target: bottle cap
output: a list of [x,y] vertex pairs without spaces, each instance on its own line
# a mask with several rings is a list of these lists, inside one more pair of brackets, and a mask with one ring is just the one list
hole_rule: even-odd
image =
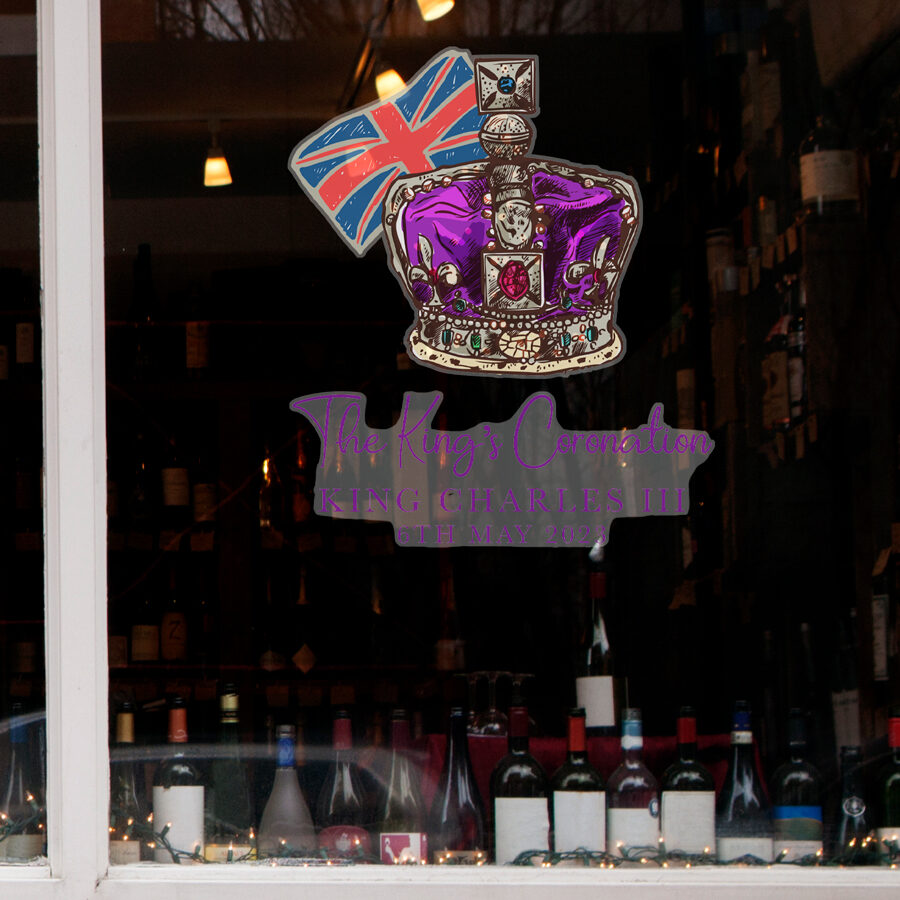
[[116,719],[116,743],[134,743],[135,736],[134,731],[134,713],[129,709],[125,709],[124,705],[117,714]]
[[187,724],[187,712],[183,698],[177,696],[172,698],[170,704],[168,726],[168,741],[171,743],[185,743],[188,741]]
[[677,742],[680,744],[691,744],[696,743],[697,737],[696,724],[696,720],[693,709],[689,707],[683,707],[677,720]]
[[568,747],[569,752],[576,753],[584,753],[586,750],[585,711],[582,707],[570,710],[568,721],[568,731],[567,735]]
[[900,747],[900,716],[893,716],[889,719],[888,732],[888,737],[889,745],[892,749]]
[[637,708],[627,708],[623,711],[622,720],[622,735],[621,742],[623,749],[639,749],[643,746],[642,735],[642,717],[641,710]]

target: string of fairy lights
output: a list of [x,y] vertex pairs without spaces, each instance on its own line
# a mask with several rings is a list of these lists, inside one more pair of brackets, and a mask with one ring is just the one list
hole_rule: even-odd
[[[697,866],[737,866],[767,868],[775,866],[818,867],[846,867],[879,862],[896,870],[900,864],[900,834],[880,839],[871,834],[860,840],[850,839],[843,853],[826,858],[822,850],[796,858],[790,858],[790,848],[783,850],[774,861],[747,854],[727,862],[719,861],[711,847],[705,847],[701,854],[667,848],[662,836],[656,846],[627,847],[620,843],[614,853],[580,848],[570,851],[527,850],[519,854],[510,865],[549,868],[561,865],[606,868],[653,866],[661,868],[689,868]],[[174,863],[239,863],[257,860],[254,850],[229,848],[224,860],[214,862],[204,857],[199,845],[192,850],[184,850],[173,847],[168,838],[171,823],[166,823],[160,831],[155,830],[152,812],[144,823],[128,819],[120,840],[140,840],[153,850],[160,848],[166,851]],[[335,857],[326,848],[312,854],[306,849],[295,848],[282,840],[280,850],[258,861],[273,865],[314,866],[342,866],[358,864],[381,864],[381,859],[365,852],[359,841],[354,852]],[[488,861],[487,854],[480,850],[473,854],[447,851],[436,856],[437,865],[485,865]],[[4,824],[0,830],[0,842],[15,828],[0,815]],[[395,863],[401,865],[422,865],[425,861],[409,860]],[[40,812],[35,804],[35,821]],[[876,857],[879,844],[884,847]],[[110,826],[111,836],[116,829]]]

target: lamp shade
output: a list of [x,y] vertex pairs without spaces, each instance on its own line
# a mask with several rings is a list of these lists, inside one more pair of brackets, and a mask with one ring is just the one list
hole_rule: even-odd
[[214,146],[209,149],[204,170],[204,185],[208,187],[229,185],[233,182],[226,158],[222,149],[218,146]]
[[417,0],[420,12],[424,21],[428,22],[433,21],[447,14],[454,6],[455,0]]
[[395,68],[386,68],[376,73],[375,83],[377,95],[382,100],[387,99],[405,88],[405,82]]

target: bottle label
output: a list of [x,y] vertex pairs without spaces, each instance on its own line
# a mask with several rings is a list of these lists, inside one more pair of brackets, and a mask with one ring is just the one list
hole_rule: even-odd
[[163,615],[160,640],[162,660],[173,661],[185,659],[187,654],[187,623],[185,615],[179,612],[168,612]]
[[775,858],[787,862],[792,862],[817,853],[822,850],[823,823],[821,806],[777,806],[773,807],[774,845]]
[[361,854],[369,854],[371,850],[369,833],[364,828],[348,825],[326,827],[318,834],[319,847],[339,856],[353,856]]
[[720,862],[728,862],[749,855],[771,863],[774,857],[773,839],[769,837],[757,837],[743,836],[741,837],[718,837],[717,842],[717,857]]
[[9,379],[9,350],[8,346],[4,344],[0,344],[0,381],[4,381]]
[[746,730],[736,730],[731,733],[731,745],[737,745],[752,744],[752,731]]
[[141,861],[141,848],[139,840],[110,840],[109,853],[109,861],[111,865],[126,865],[139,862]]
[[159,627],[154,625],[133,625],[131,632],[132,654],[132,662],[146,662],[159,660]]
[[790,415],[789,404],[788,375],[788,357],[786,349],[773,351],[766,354],[762,363],[762,375],[764,384],[763,409],[763,423],[765,427],[771,427],[777,423],[788,420]]
[[225,863],[256,859],[256,853],[251,844],[227,843],[206,843],[204,850],[204,858],[209,862]]
[[658,801],[654,798],[649,807],[633,809],[609,808],[607,815],[607,847],[609,854],[624,855],[626,851],[632,848],[658,848],[660,833]]
[[494,803],[495,831],[495,862],[499,865],[510,864],[522,852],[532,850],[549,851],[549,826],[548,803],[546,798],[512,798],[496,797]]
[[589,676],[576,678],[577,705],[585,709],[585,723],[587,728],[614,728],[616,725],[613,676]]
[[832,705],[836,746],[857,746],[862,743],[859,722],[859,712],[860,702],[858,689],[853,689],[832,693]]
[[289,737],[279,737],[277,743],[277,766],[282,768],[295,766],[295,745],[294,740]]
[[0,844],[0,858],[22,860],[28,860],[43,855],[43,834],[10,834]]
[[856,154],[850,150],[826,150],[802,155],[800,159],[801,193],[803,203],[815,203],[821,199],[824,202],[854,201],[859,199],[859,191]]
[[602,791],[554,791],[553,796],[554,848],[557,852],[573,851],[579,848],[595,851],[606,851],[606,794]]
[[380,857],[382,863],[399,865],[406,864],[418,864],[428,859],[427,846],[427,835],[423,833],[388,833],[382,832],[379,837]]
[[185,507],[190,505],[190,489],[187,469],[182,467],[168,467],[162,469],[162,482],[163,506]]
[[858,818],[864,814],[866,810],[866,805],[862,797],[851,795],[842,799],[842,809],[845,814],[853,818]]
[[[179,785],[170,787],[154,786],[152,791],[153,819],[154,830],[159,834],[169,824],[169,828],[165,836],[167,842],[173,849],[192,854],[196,849],[202,855],[204,847],[204,789],[202,785]],[[153,856],[156,862],[165,863],[173,862],[170,852],[158,844]]]
[[882,682],[889,680],[888,651],[889,598],[888,594],[875,594],[872,599],[873,680]]
[[881,856],[888,857],[897,853],[900,848],[900,827],[880,827],[876,829],[876,834],[878,841],[878,851]]
[[663,791],[661,799],[661,832],[667,850],[694,854],[711,853],[715,847],[715,791]]
[[214,522],[216,517],[217,493],[215,484],[207,483],[198,483],[193,486],[193,518],[195,522]]
[[186,327],[186,368],[191,369],[204,369],[209,367],[209,322],[187,322]]
[[17,323],[15,327],[15,359],[18,364],[32,364],[34,361],[34,323]]

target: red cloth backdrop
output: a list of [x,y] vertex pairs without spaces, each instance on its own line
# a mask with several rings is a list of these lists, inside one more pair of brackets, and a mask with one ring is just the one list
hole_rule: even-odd
[[[507,752],[507,737],[474,736],[469,736],[469,750],[475,777],[484,803],[488,804],[490,796],[490,776],[496,764]],[[730,734],[698,736],[698,759],[709,769],[715,780],[717,793],[721,788],[727,772],[730,743]],[[423,796],[426,808],[430,808],[445,755],[446,737],[442,735],[428,735],[426,739],[426,757],[423,778]],[[621,760],[621,747],[619,738],[588,738],[588,753],[590,761],[606,780]],[[672,737],[645,737],[643,754],[645,762],[653,774],[660,779],[666,767],[676,759],[676,739]],[[566,740],[562,738],[537,738],[530,738],[530,751],[541,764],[550,778],[566,757]]]

